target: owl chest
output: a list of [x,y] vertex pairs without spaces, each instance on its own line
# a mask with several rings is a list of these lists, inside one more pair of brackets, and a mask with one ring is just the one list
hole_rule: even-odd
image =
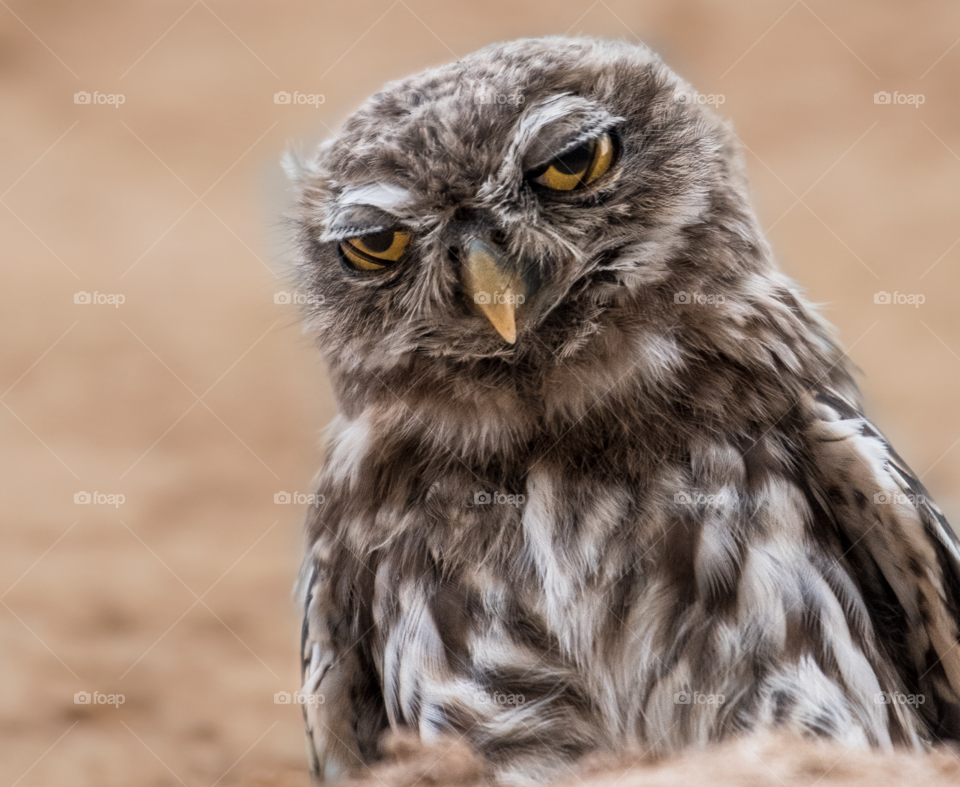
[[459,565],[439,578],[407,577],[390,560],[379,567],[374,617],[377,624],[376,657],[382,678],[388,715],[394,724],[429,724],[429,720],[443,717],[454,704],[482,718],[495,718],[517,703],[558,703],[566,713],[595,717],[598,710],[610,729],[620,726],[624,675],[638,676],[638,664],[626,670],[621,657],[626,600],[635,588],[635,550],[622,548],[624,520],[632,509],[629,491],[614,486],[588,485],[578,488],[546,473],[531,473],[518,500],[506,492],[487,491],[473,500],[474,526],[501,532],[491,539],[488,552],[464,561],[456,560],[457,543],[438,549],[436,559]]
[[[701,511],[673,491],[679,485],[667,475],[643,488],[601,482],[577,483],[543,471],[529,473],[520,507],[492,498],[472,506],[472,526],[491,530],[487,549],[462,558],[463,532],[448,542],[435,541],[434,563],[446,561],[452,570],[404,573],[396,559],[381,563],[376,580],[374,652],[390,724],[417,727],[423,736],[465,729],[495,730],[507,741],[536,729],[536,740],[562,740],[566,734],[598,746],[636,738],[672,746],[719,736],[732,713],[751,725],[774,716],[776,691],[805,699],[814,718],[827,713],[844,730],[857,727],[843,712],[843,686],[826,663],[791,657],[789,636],[813,613],[833,615],[823,633],[843,664],[851,664],[875,694],[877,679],[848,631],[839,603],[824,585],[807,591],[814,568],[803,546],[801,512],[786,485],[771,486],[761,516],[776,515],[779,539],[747,546],[741,557],[730,537],[739,508],[714,494],[714,508]],[[395,554],[411,554],[423,540],[409,542]],[[759,674],[771,675],[766,685],[756,683]],[[882,724],[871,716],[865,721],[881,730]],[[808,706],[798,702],[797,715]]]

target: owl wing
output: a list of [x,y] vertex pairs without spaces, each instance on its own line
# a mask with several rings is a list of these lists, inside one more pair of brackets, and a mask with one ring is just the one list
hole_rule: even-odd
[[809,394],[814,416],[809,425],[810,467],[804,469],[818,522],[838,538],[844,561],[861,590],[881,649],[887,654],[908,694],[924,697],[916,708],[936,739],[960,739],[960,648],[957,629],[960,624],[960,542],[925,488],[878,429],[841,393],[824,387]]
[[307,556],[300,576],[300,588],[304,611],[301,636],[301,687],[299,701],[302,705],[312,780],[314,784],[347,776],[375,758],[380,733],[386,724],[381,692],[372,666],[365,657],[365,647],[354,618],[333,601],[328,562],[317,556],[316,544],[313,553]]

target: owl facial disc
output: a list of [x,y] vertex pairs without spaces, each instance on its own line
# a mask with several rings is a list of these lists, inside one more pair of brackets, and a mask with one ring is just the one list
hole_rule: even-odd
[[472,238],[465,245],[466,255],[463,278],[464,293],[487,318],[500,335],[512,345],[516,340],[516,327],[515,314],[517,307],[524,302],[526,286],[513,266],[506,261],[498,251],[480,239]]

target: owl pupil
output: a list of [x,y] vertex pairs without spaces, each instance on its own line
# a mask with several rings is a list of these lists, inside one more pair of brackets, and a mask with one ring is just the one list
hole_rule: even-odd
[[387,251],[392,245],[395,234],[393,230],[385,230],[377,233],[363,236],[362,242],[371,252],[380,253]]
[[554,168],[563,174],[571,175],[582,173],[590,163],[593,153],[593,142],[588,142],[581,145],[556,159],[553,163]]

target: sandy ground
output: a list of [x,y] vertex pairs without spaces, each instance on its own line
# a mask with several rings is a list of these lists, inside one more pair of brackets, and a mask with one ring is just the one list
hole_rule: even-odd
[[[273,701],[275,693],[296,689],[298,623],[289,592],[298,562],[302,506],[274,504],[276,492],[305,492],[319,462],[321,430],[335,412],[320,360],[299,332],[291,307],[273,303],[289,253],[279,218],[288,195],[277,161],[290,140],[315,144],[381,83],[505,38],[569,31],[646,41],[704,94],[719,94],[745,145],[760,215],[783,264],[826,308],[862,370],[872,413],[954,520],[960,519],[960,413],[960,321],[955,317],[960,276],[960,100],[960,5],[954,2],[704,2],[367,0],[345,3],[179,0],[175,2],[4,0],[0,4],[0,315],[4,338],[0,375],[3,542],[0,559],[0,784],[120,785],[306,783],[299,710]],[[874,304],[878,291],[924,295],[922,307]],[[276,91],[324,95],[321,106],[274,104]],[[880,90],[925,96],[922,106],[874,104]],[[122,706],[74,703],[82,691],[124,695]],[[123,297],[123,305],[74,303],[78,292]],[[123,104],[75,104],[79,92],[123,97]],[[80,491],[124,502],[75,504]]]

